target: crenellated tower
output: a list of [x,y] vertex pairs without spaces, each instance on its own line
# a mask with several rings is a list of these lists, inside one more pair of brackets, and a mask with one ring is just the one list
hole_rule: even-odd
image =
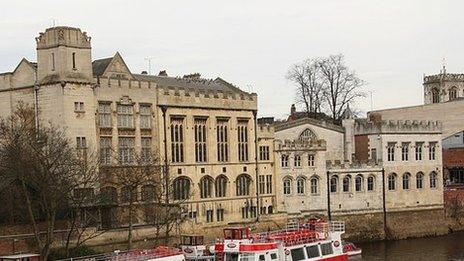
[[37,79],[39,84],[44,84],[62,82],[93,82],[91,55],[91,38],[84,32],[77,28],[59,26],[47,29],[36,38],[37,48],[37,58],[38,68]]
[[423,80],[424,94],[424,102],[425,104],[446,102],[458,99],[464,97],[464,74],[447,73],[445,65],[439,74],[434,75],[424,76]]

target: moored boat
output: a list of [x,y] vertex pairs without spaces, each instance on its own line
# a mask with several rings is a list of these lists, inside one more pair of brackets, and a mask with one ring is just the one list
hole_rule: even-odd
[[348,242],[342,242],[343,248],[343,252],[347,253],[349,257],[350,256],[354,256],[361,255],[362,253],[362,249],[358,247],[356,247],[354,243]]
[[312,221],[297,222],[283,230],[275,231],[270,231],[266,233],[256,234],[251,234],[250,228],[242,227],[228,228],[224,229],[224,238],[218,240],[215,246],[215,250],[216,260],[221,261],[310,261],[318,260],[335,261],[344,261],[348,260],[348,254],[343,252],[341,236],[345,231],[345,222],[335,221],[312,220]]

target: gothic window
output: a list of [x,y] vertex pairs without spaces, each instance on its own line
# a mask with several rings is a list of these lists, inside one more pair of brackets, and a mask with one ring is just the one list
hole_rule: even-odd
[[259,194],[265,194],[265,175],[259,175],[258,182]]
[[367,190],[369,191],[373,191],[375,188],[375,180],[373,176],[369,176],[367,180]]
[[87,147],[86,138],[84,137],[76,137],[76,149],[78,157],[82,158],[86,158],[87,152]]
[[216,212],[216,217],[218,222],[223,221],[224,221],[224,209],[220,208],[221,209],[217,209]]
[[74,102],[74,111],[77,112],[85,112],[84,106],[84,102]]
[[301,167],[301,156],[299,155],[294,155],[294,166],[297,167]]
[[390,161],[394,161],[395,159],[395,143],[388,143],[387,148],[387,160]]
[[408,161],[409,159],[409,143],[402,143],[401,151],[402,155],[402,161]]
[[435,142],[430,142],[429,145],[429,160],[435,160],[436,158],[436,147],[437,143]]
[[289,155],[283,154],[281,156],[281,166],[284,167],[289,167]]
[[171,134],[171,160],[175,163],[184,162],[184,137],[183,118],[171,118],[171,124],[170,128]]
[[422,189],[423,187],[423,180],[424,174],[421,172],[420,172],[416,174],[416,188],[418,189]]
[[454,100],[458,98],[458,92],[456,87],[452,87],[449,92],[449,98],[450,102],[452,100]]
[[403,173],[402,186],[403,184],[403,189],[405,190],[409,190],[410,186],[410,175],[409,173],[405,173],[404,175]]
[[151,159],[152,150],[151,149],[151,138],[147,137],[142,137],[141,140],[141,160],[144,162],[149,162]]
[[266,193],[268,194],[272,194],[272,175],[266,175]]
[[219,162],[227,162],[228,160],[228,127],[227,129],[228,121],[226,120],[218,120],[217,123],[217,158]]
[[297,192],[300,196],[301,195],[305,194],[305,184],[306,180],[305,179],[300,177],[300,178],[297,179]]
[[173,196],[174,200],[185,200],[189,199],[190,195],[190,181],[188,178],[184,177],[177,177],[173,182]]
[[362,175],[360,174],[356,176],[355,181],[355,191],[359,192],[363,190],[363,185],[364,179]]
[[217,177],[215,181],[215,192],[216,197],[226,197],[227,186],[228,180],[226,176],[222,175],[221,175]]
[[311,176],[310,182],[310,186],[311,194],[318,194],[318,189],[319,181],[318,177],[314,176],[312,178]]
[[141,200],[144,202],[151,202],[155,200],[155,186],[153,185],[143,185],[141,189]]
[[128,186],[124,186],[121,190],[121,202],[124,203],[129,203],[137,201],[137,189],[136,187]]
[[338,178],[337,176],[333,176],[330,180],[330,191],[331,193],[335,193],[337,192],[338,182]]
[[204,176],[206,177],[202,177],[200,181],[200,197],[203,198],[208,198],[212,197],[212,195],[213,183],[214,183],[212,178],[208,176]]
[[99,115],[99,126],[105,128],[113,127],[112,126],[111,107],[111,103],[99,103],[98,111]]
[[430,188],[437,188],[437,176],[436,172],[431,172],[430,175]]
[[100,163],[104,165],[108,165],[111,164],[112,150],[112,141],[111,137],[101,137],[100,140]]
[[343,179],[343,192],[349,192],[351,187],[351,177],[350,175],[346,175]]
[[248,121],[239,121],[237,126],[238,132],[238,157],[239,161],[243,162],[244,161],[248,161],[248,129],[247,124],[248,126]]
[[133,105],[126,105],[118,104],[117,108],[118,118],[118,127],[121,128],[134,128],[133,108]]
[[315,155],[311,154],[309,154],[308,157],[308,166],[313,167],[315,166]]
[[422,159],[422,151],[423,143],[421,142],[416,142],[415,149],[415,157],[416,161],[421,161]]
[[246,196],[250,195],[251,179],[248,174],[242,174],[238,176],[236,180],[236,195],[239,196]]
[[439,90],[435,88],[433,89],[432,90],[432,103],[438,103],[440,102],[439,91]]
[[152,116],[151,111],[151,106],[149,105],[140,105],[139,109],[140,117],[140,128],[143,129],[151,129],[151,120]]
[[302,140],[310,140],[317,139],[317,138],[316,134],[310,129],[308,128],[306,129],[300,134],[299,139]]
[[290,195],[291,193],[292,182],[290,178],[285,178],[283,181],[283,194],[286,195]]
[[259,158],[261,161],[268,160],[270,159],[269,148],[269,146],[259,146]]
[[117,203],[118,195],[117,190],[115,187],[107,186],[106,187],[102,187],[100,190],[100,194],[101,192],[103,202],[109,204],[114,203],[112,204]]
[[119,137],[119,159],[120,163],[124,165],[133,163],[134,161],[134,147],[135,139],[132,137]]
[[394,173],[390,174],[389,173],[388,180],[388,189],[391,190],[395,190],[396,188],[396,174]]
[[195,152],[195,161],[198,162],[206,162],[207,158],[207,143],[206,136],[207,138],[206,129],[206,119],[200,118],[202,119],[194,119],[194,130]]

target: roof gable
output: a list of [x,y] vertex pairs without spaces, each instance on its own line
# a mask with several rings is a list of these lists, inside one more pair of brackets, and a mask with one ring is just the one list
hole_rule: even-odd
[[113,78],[130,79],[134,79],[134,77],[120,54],[117,52],[112,58],[108,58],[97,60],[92,63],[94,76]]

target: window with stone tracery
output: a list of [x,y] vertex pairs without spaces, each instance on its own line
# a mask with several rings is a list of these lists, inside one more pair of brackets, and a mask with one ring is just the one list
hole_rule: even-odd
[[118,104],[117,108],[118,118],[118,127],[121,128],[134,128],[133,108],[133,105],[126,105]]
[[228,120],[217,120],[217,127],[216,125],[217,131],[217,160],[220,162],[227,162],[228,160],[228,149],[229,145],[228,142]]
[[175,163],[185,162],[184,161],[184,129],[183,122],[184,122],[183,118],[171,118],[170,133],[171,131],[170,139],[171,137],[171,161]]
[[308,128],[306,129],[300,134],[299,139],[302,140],[310,140],[317,139],[316,134],[310,129]]
[[432,90],[432,103],[438,103],[440,102],[439,91],[439,90],[435,88],[433,89]]
[[458,92],[456,87],[452,87],[449,92],[449,100],[453,100],[458,98]]
[[206,119],[195,119],[194,122],[194,130],[195,152],[195,158],[196,162],[206,162],[207,160],[207,138],[206,128]]
[[244,161],[248,161],[248,121],[239,121],[238,124],[237,128],[238,138],[238,157],[239,161],[243,162]]

